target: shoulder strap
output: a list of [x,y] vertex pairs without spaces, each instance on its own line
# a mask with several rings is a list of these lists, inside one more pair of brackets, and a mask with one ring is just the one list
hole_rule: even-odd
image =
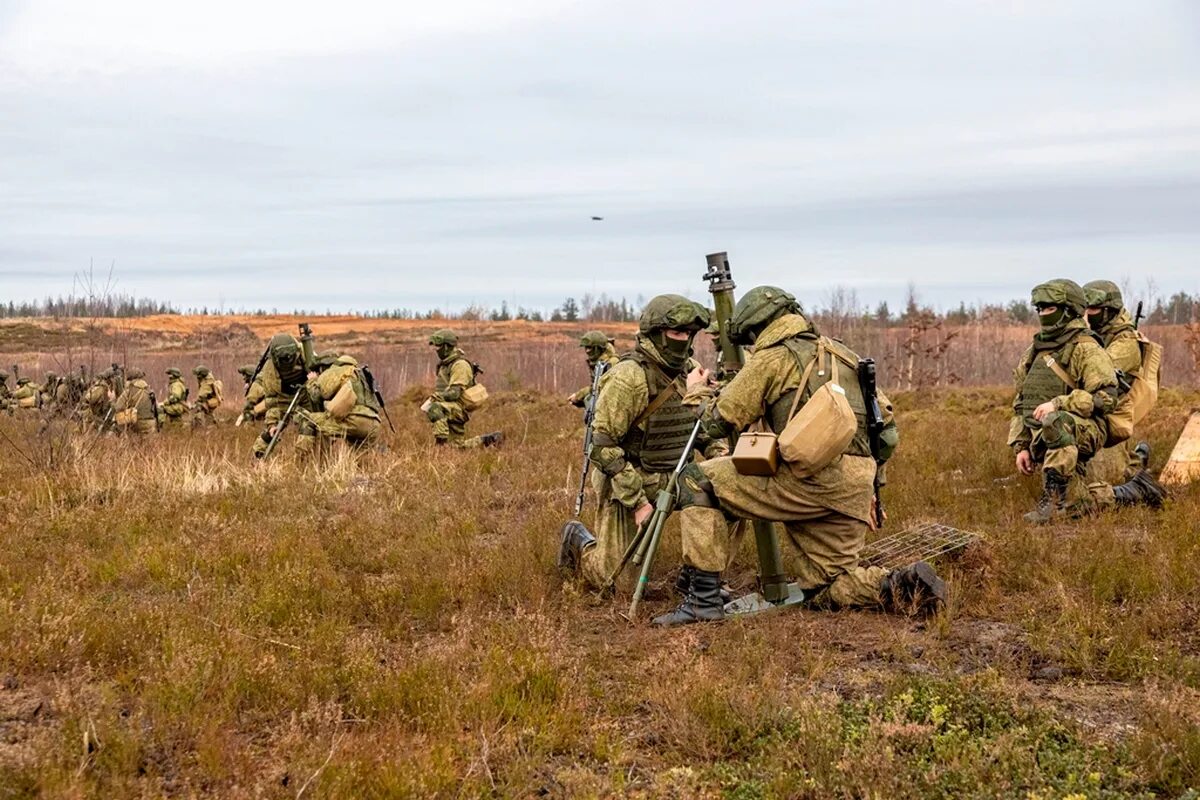
[[1073,380],[1061,365],[1054,359],[1053,355],[1046,354],[1043,358],[1046,365],[1069,387],[1073,390],[1078,388],[1077,382]]
[[808,381],[815,366],[821,359],[824,353],[824,341],[819,338],[816,356],[809,364],[804,367],[801,376],[792,405],[787,416],[787,421],[790,421],[797,411],[799,406],[799,402],[807,387]]
[[676,382],[672,381],[650,401],[646,408],[634,419],[630,426],[631,429],[639,426],[644,422],[665,404],[671,397],[671,395],[680,392]]

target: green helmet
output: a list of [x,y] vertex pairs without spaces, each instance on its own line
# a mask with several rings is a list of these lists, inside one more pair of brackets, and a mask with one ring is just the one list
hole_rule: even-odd
[[800,306],[793,295],[778,287],[770,286],[758,286],[747,292],[736,304],[730,320],[729,331],[731,340],[739,344],[751,344],[758,331],[783,314],[800,312]]
[[1051,305],[1063,307],[1068,310],[1073,317],[1082,317],[1087,304],[1084,290],[1076,283],[1069,279],[1059,278],[1035,286],[1031,293],[1031,301],[1034,306],[1046,306]]
[[126,379],[133,380],[141,379],[145,377],[145,371],[139,368],[132,368],[126,371]]
[[580,341],[580,346],[584,348],[596,347],[603,348],[607,347],[611,340],[602,331],[588,331],[581,336]]
[[10,376],[8,372],[0,368],[0,382],[7,381]]
[[441,329],[431,334],[428,340],[428,344],[439,347],[443,345],[458,346],[458,337],[454,332],[448,329]]
[[243,365],[238,368],[238,372],[242,375],[244,379],[249,380],[254,375],[255,369],[255,365]]
[[281,378],[286,380],[291,379],[304,372],[304,359],[302,346],[296,338],[286,333],[278,333],[273,336],[268,344],[268,348],[271,360]]
[[336,363],[340,357],[339,353],[335,351],[332,351],[319,354],[315,358],[313,368],[318,371],[322,371],[330,367]]
[[710,322],[710,313],[705,307],[680,295],[674,294],[663,294],[655,297],[649,301],[643,310],[639,322],[639,331],[644,334],[666,329],[694,332],[704,329]]
[[29,384],[31,380],[28,376],[23,376],[18,378],[17,385],[22,386]]
[[164,371],[169,377],[176,378],[180,378],[182,374],[181,369],[174,367],[169,368]]
[[45,378],[45,383],[52,383],[56,381],[58,376],[53,372],[47,372]]
[[193,373],[196,377],[201,378],[207,377],[210,373],[210,371],[207,367],[202,365],[198,365],[193,369]]
[[1083,285],[1087,308],[1106,308],[1119,311],[1124,308],[1123,297],[1120,288],[1113,282],[1105,280],[1096,280]]

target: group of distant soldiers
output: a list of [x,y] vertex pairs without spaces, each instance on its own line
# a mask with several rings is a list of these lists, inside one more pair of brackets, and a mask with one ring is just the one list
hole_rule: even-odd
[[[558,565],[596,590],[611,591],[635,535],[653,511],[652,503],[682,455],[689,459],[679,476],[677,508],[682,532],[683,564],[676,586],[683,599],[676,609],[653,620],[664,627],[723,618],[729,595],[721,577],[736,555],[746,519],[782,524],[794,549],[789,570],[814,606],[934,612],[946,599],[946,586],[930,564],[920,561],[894,571],[860,563],[868,530],[882,523],[874,496],[883,468],[899,441],[892,406],[882,394],[883,428],[873,448],[868,441],[866,399],[858,381],[837,379],[853,373],[859,357],[840,341],[821,335],[791,294],[774,286],[755,287],[738,301],[728,325],[733,343],[754,348],[744,367],[733,376],[715,376],[692,359],[695,334],[711,329],[708,309],[676,294],[655,297],[642,312],[634,349],[619,357],[610,338],[596,330],[580,339],[590,370],[601,366],[596,398],[588,386],[566,398],[577,407],[592,401],[590,461],[597,506],[595,531],[574,519],[562,528]],[[1162,506],[1167,491],[1148,473],[1149,447],[1118,428],[1118,410],[1133,381],[1142,379],[1144,339],[1114,283],[1098,280],[1083,287],[1062,278],[1034,287],[1031,296],[1042,326],[1014,372],[1015,396],[1009,439],[1019,473],[1030,475],[1041,466],[1044,490],[1036,508],[1024,518],[1034,524],[1077,518],[1114,505]],[[780,436],[797,413],[829,382],[840,383],[858,426],[839,457],[817,471],[804,471],[782,461],[773,475],[742,474],[724,443],[728,436],[757,428]]]

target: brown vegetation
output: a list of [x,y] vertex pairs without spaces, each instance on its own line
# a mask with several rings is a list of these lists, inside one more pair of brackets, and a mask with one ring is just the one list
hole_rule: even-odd
[[[502,450],[435,451],[417,409],[417,390],[390,408],[400,431],[361,467],[342,457],[317,470],[281,460],[256,467],[247,456],[254,431],[224,427],[141,442],[74,436],[58,421],[39,434],[37,423],[1,416],[0,503],[0,797],[833,797],[1175,797],[1200,787],[1199,490],[1181,490],[1164,512],[1133,510],[1035,531],[1021,523],[1037,486],[1014,478],[1004,438],[1005,391],[956,389],[897,395],[903,440],[886,489],[892,529],[932,519],[985,533],[986,543],[943,565],[954,591],[948,612],[929,623],[867,612],[794,612],[666,632],[623,621],[617,605],[560,582],[554,566],[557,529],[568,514],[577,473],[579,413],[544,395],[502,391],[472,425],[509,434]],[[1169,390],[1145,429],[1160,464],[1198,396]],[[663,545],[647,615],[673,603],[667,588],[680,551],[673,525]],[[752,544],[729,579],[741,590],[753,583]]]

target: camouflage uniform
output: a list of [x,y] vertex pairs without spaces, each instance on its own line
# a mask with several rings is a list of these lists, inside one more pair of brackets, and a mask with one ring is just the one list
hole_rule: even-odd
[[[282,419],[293,399],[304,387],[308,378],[301,343],[289,334],[279,333],[272,337],[268,345],[269,357],[260,372],[257,381],[262,385],[265,427],[254,443],[254,458],[262,458],[272,437],[272,431]],[[309,425],[298,425],[296,448],[301,453],[311,452],[315,444],[315,430]],[[302,391],[297,406],[299,410],[316,411],[310,406],[308,393]]]
[[40,405],[41,395],[40,388],[27,377],[22,377],[17,380],[17,389],[12,393],[11,402],[14,407],[25,411],[37,409]]
[[181,370],[173,367],[166,370],[169,380],[165,400],[159,407],[160,423],[181,426],[188,421],[188,409],[187,402],[189,390],[182,378]]
[[[600,331],[591,331],[584,334],[580,340],[580,345],[586,352],[589,375],[593,375],[598,362],[606,364],[606,369],[611,369],[620,360],[613,345],[613,341]],[[581,408],[585,407],[591,392],[591,382],[586,386],[569,396],[568,401],[571,405]]]
[[11,391],[7,382],[10,374],[7,371],[0,369],[0,412],[7,411],[11,413],[12,409],[10,405],[11,399]]
[[[1144,502],[1158,506],[1167,493],[1146,471],[1150,453],[1148,444],[1131,436],[1125,441],[1104,449],[1087,464],[1088,491],[1098,507],[1105,508],[1121,503]],[[1099,280],[1090,282],[1083,287],[1087,301],[1087,323],[1100,338],[1119,375],[1119,379],[1127,383],[1140,374],[1142,363],[1142,350],[1133,319],[1125,308],[1119,287],[1111,281]]]
[[321,438],[341,439],[357,448],[367,449],[377,441],[381,427],[379,402],[369,389],[365,378],[355,359],[346,355],[336,355],[329,365],[307,384],[311,407],[323,409],[307,415]]
[[458,348],[458,337],[453,331],[442,329],[429,336],[428,343],[436,348],[439,360],[436,372],[435,392],[425,406],[427,417],[432,424],[435,443],[439,445],[449,444],[461,448],[471,448],[498,444],[502,437],[499,431],[469,438],[465,438],[465,427],[471,416],[461,401],[463,392],[475,384],[476,367],[467,359],[464,352]]
[[[653,501],[680,459],[695,424],[695,418],[681,403],[685,388],[682,376],[696,364],[688,357],[693,336],[709,323],[706,308],[678,295],[663,295],[650,300],[642,314],[634,351],[623,356],[605,375],[596,402],[590,458],[593,468],[591,479],[598,500],[595,535],[573,521],[563,528],[559,566],[574,570],[593,588],[604,589],[636,532],[635,511]],[[697,446],[712,451],[714,443],[705,436]],[[687,339],[671,339],[666,331],[687,333]]]
[[113,389],[112,382],[114,375],[112,369],[107,369],[98,374],[84,395],[83,400],[87,415],[87,424],[98,429],[110,429],[112,425],[110,414],[115,395]]
[[215,423],[215,411],[220,407],[222,400],[220,383],[206,366],[196,366],[193,371],[198,381],[198,389],[194,409],[198,415],[192,422]]
[[40,387],[40,395],[39,406],[49,415],[57,414],[56,395],[59,381],[57,375],[52,372],[48,372],[43,383]]
[[[691,574],[691,586],[680,608],[655,620],[658,625],[673,625],[724,617],[717,591],[719,576],[738,549],[740,534],[746,526],[733,524],[738,519],[758,519],[782,523],[795,550],[790,566],[800,588],[826,606],[901,609],[923,590],[926,608],[934,608],[944,595],[944,586],[926,563],[895,571],[860,565],[860,555],[870,523],[877,466],[866,430],[866,406],[856,373],[858,356],[838,341],[821,337],[790,294],[776,287],[755,287],[738,302],[730,325],[734,343],[755,345],[744,367],[716,395],[707,383],[696,384],[684,401],[697,409],[704,430],[713,437],[744,431],[759,421],[778,435],[786,427],[793,407],[800,408],[815,391],[832,379],[833,368],[859,423],[855,435],[840,457],[811,476],[781,459],[775,476],[740,475],[729,457],[687,466],[681,476],[679,500],[684,566]],[[880,458],[885,462],[899,441],[889,403],[881,399],[885,420]],[[809,375],[803,387],[800,381],[808,369]]]
[[[1039,524],[1048,522],[1064,509],[1076,517],[1095,508],[1084,477],[1088,462],[1102,450],[1108,433],[1104,415],[1116,408],[1118,393],[1116,370],[1103,345],[1082,319],[1086,303],[1083,289],[1068,279],[1057,279],[1033,288],[1031,301],[1038,309],[1042,328],[1014,370],[1015,395],[1008,444],[1018,456],[1027,450],[1034,464],[1042,464],[1044,492],[1036,510],[1025,516],[1027,521]],[[1079,388],[1072,390],[1050,365],[1058,364]],[[1034,418],[1035,409],[1048,403],[1054,408],[1040,420]],[[1052,314],[1042,316],[1043,309],[1056,308]]]
[[246,388],[245,400],[242,413],[243,421],[258,421],[264,418],[266,410],[266,393],[260,380],[254,375],[255,365],[244,365],[237,370],[242,375]]
[[139,369],[132,369],[127,372],[125,389],[114,405],[114,420],[120,430],[130,433],[143,434],[154,434],[157,430],[157,423],[154,397],[146,381],[144,372]]

